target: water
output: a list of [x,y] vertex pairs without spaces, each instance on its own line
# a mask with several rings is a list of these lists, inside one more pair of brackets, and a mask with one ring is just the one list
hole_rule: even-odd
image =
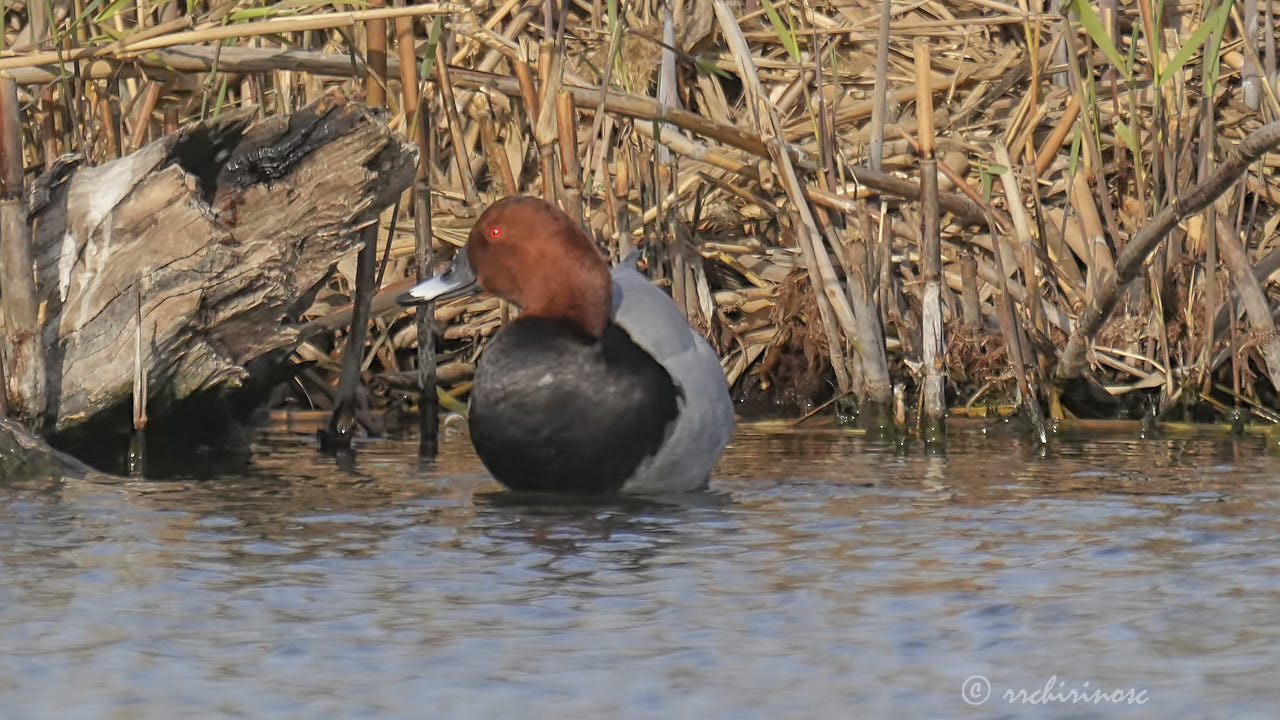
[[[39,479],[0,487],[0,718],[538,718],[1081,717],[1276,717],[1280,711],[1280,463],[1255,440],[1085,438],[1060,440],[1045,454],[1008,436],[954,435],[945,458],[837,432],[774,433],[750,428],[740,431],[708,495],[674,502],[545,503],[497,494],[464,442],[450,443],[436,467],[419,467],[409,444],[385,441],[361,447],[352,473],[293,436],[264,436],[247,473],[206,478],[119,482]],[[1119,702],[1067,702],[1099,689],[1129,693]]]

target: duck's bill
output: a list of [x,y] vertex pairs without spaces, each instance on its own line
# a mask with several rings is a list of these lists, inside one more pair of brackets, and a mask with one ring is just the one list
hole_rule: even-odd
[[400,305],[412,305],[437,300],[442,300],[464,296],[477,290],[477,281],[464,249],[458,253],[454,260],[440,275],[422,282],[396,298]]

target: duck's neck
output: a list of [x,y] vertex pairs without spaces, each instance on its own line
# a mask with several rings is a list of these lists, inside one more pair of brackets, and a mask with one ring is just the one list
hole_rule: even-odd
[[566,266],[574,269],[553,276],[543,275],[537,279],[537,286],[527,293],[525,302],[520,304],[522,316],[539,317],[561,320],[575,326],[592,339],[598,339],[603,336],[609,321],[612,287],[612,283],[607,267],[597,253],[592,263],[575,263]]

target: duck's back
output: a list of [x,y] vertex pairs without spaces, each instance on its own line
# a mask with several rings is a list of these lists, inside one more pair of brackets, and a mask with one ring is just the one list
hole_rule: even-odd
[[510,324],[495,336],[479,359],[471,401],[470,428],[475,450],[495,478],[512,489],[581,492],[614,492],[658,451],[673,428],[677,411],[675,387],[667,371],[613,323],[598,342],[564,321],[524,316]]
[[731,437],[734,424],[734,410],[718,355],[705,339],[694,330],[669,296],[653,285],[628,262],[612,270],[614,289],[612,318],[636,343],[665,369],[677,386],[679,415],[669,435],[655,454],[643,462],[623,489],[633,492],[679,492],[697,489],[703,486]]

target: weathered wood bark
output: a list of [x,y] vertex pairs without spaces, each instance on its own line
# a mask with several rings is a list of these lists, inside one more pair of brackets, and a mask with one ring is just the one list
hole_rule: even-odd
[[156,141],[133,154],[99,167],[77,169],[64,163],[42,178],[32,195],[38,299],[46,306],[44,329],[48,387],[46,419],[51,428],[64,429],[130,399],[132,387],[137,304],[141,306],[147,377],[154,409],[202,390],[238,383],[247,376],[246,362],[293,343],[297,334],[287,317],[301,310],[291,306],[325,276],[333,260],[358,248],[361,232],[412,182],[417,149],[392,136],[381,119],[335,92],[293,115],[271,118],[250,127],[253,110],[236,111]]

